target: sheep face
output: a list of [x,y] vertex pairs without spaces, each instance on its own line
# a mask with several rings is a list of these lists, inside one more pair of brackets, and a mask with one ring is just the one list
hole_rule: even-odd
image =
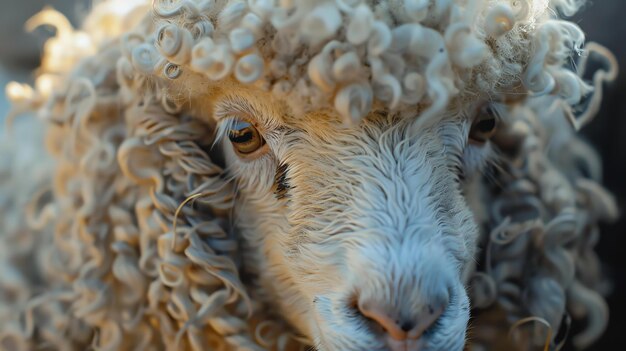
[[399,349],[462,350],[469,313],[469,301],[463,285],[462,273],[473,256],[478,229],[463,191],[464,184],[489,156],[489,142],[467,142],[479,113],[456,112],[438,119],[433,125],[415,128],[416,115],[399,116],[385,112],[373,113],[359,126],[346,127],[328,111],[295,117],[261,93],[239,90],[236,96],[221,96],[212,107],[217,120],[228,173],[236,179],[238,188],[234,219],[245,252],[244,270],[257,278],[254,282],[267,296],[260,296],[321,350],[376,350]]

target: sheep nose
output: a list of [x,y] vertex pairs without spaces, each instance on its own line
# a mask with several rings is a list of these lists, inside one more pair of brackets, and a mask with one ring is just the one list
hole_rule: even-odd
[[430,305],[426,306],[414,314],[417,318],[408,319],[400,317],[400,313],[389,308],[383,307],[384,305],[378,304],[373,301],[359,301],[358,308],[361,314],[365,317],[370,319],[380,326],[387,334],[392,339],[397,341],[416,340],[420,338],[426,330],[434,324],[444,311],[446,305],[440,304],[438,306]]

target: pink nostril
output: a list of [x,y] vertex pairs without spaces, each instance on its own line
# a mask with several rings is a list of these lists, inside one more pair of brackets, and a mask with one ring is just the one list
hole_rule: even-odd
[[392,338],[400,341],[410,339],[419,339],[426,330],[436,322],[443,312],[444,307],[434,308],[431,306],[426,306],[418,315],[419,319],[414,321],[400,320],[395,317],[396,314],[381,306],[370,302],[358,302],[358,308],[362,315],[374,321],[383,328],[386,333]]
[[423,333],[436,323],[436,322],[443,313],[444,311],[444,306],[436,307],[429,305],[423,309],[418,322],[408,334],[408,339],[417,339],[421,337]]
[[399,340],[403,340],[407,339],[407,331],[402,328],[396,320],[390,317],[386,310],[377,305],[372,304],[367,302],[365,303],[359,303],[358,307],[360,311],[364,316],[373,320],[379,325],[394,339]]

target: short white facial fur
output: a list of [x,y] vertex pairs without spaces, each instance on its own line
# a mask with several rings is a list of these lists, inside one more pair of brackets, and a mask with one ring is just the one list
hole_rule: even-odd
[[[295,117],[254,94],[243,93],[218,99],[213,107],[219,125],[228,173],[236,179],[238,191],[234,220],[244,251],[244,273],[254,276],[252,283],[267,295],[261,297],[268,306],[279,309],[281,315],[319,350],[459,350],[463,348],[469,315],[469,301],[462,279],[463,271],[473,258],[478,233],[472,212],[463,193],[463,183],[470,181],[466,175],[475,173],[489,156],[490,144],[474,145],[468,142],[468,132],[475,116],[459,111],[443,117],[427,128],[412,129],[417,116],[400,116],[387,113],[373,113],[359,126],[347,126],[320,111],[314,116]],[[225,136],[231,119],[245,120],[256,127],[266,140],[269,150],[254,159],[241,158]]]

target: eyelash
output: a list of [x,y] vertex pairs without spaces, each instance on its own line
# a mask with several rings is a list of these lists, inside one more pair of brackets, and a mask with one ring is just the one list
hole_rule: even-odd
[[237,122],[242,119],[247,122],[255,126],[256,128],[256,124],[249,120],[234,116],[228,116],[222,118],[218,123],[216,134],[214,142],[214,145],[221,142],[228,137],[228,133]]
[[232,113],[228,115],[224,114],[218,122],[214,144],[221,142],[226,138],[228,138],[228,132],[233,128],[236,123],[241,122],[246,122],[250,124],[256,128],[260,134],[266,141],[274,136],[274,132],[267,132],[268,128],[258,123],[254,120],[243,115],[238,113],[232,115]]

